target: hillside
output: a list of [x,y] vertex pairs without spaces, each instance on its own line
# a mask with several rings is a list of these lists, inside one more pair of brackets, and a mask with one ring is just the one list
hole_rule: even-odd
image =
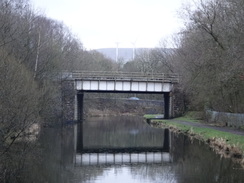
[[[125,62],[132,60],[133,60],[133,48],[118,48],[118,60]],[[116,48],[103,48],[99,49],[94,49],[97,51],[101,53],[106,56],[106,57],[111,59],[115,61],[116,59]],[[137,53],[138,54],[139,54],[144,51],[153,49],[155,48],[136,48],[135,51],[135,57]],[[169,52],[173,50],[170,48],[164,48],[166,49],[163,51]]]

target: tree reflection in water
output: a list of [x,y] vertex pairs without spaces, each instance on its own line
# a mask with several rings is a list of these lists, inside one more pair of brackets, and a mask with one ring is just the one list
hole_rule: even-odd
[[[139,162],[129,163],[117,163],[89,165],[82,166],[74,163],[76,156],[76,152],[74,146],[76,133],[73,126],[66,126],[65,128],[59,129],[44,129],[40,143],[44,145],[43,156],[43,161],[36,164],[36,167],[32,167],[32,171],[30,175],[34,179],[36,183],[42,182],[63,183],[108,183],[112,182],[121,183],[127,182],[142,183],[159,183],[163,182],[168,183],[210,183],[214,182],[229,183],[243,183],[244,177],[244,171],[239,165],[232,163],[231,160],[222,158],[214,153],[208,146],[196,140],[192,140],[182,135],[177,135],[170,133],[170,142],[169,161],[165,161],[152,163]],[[126,142],[131,147],[144,145],[153,147],[158,146],[163,146],[164,137],[162,129],[158,129],[152,128],[140,118],[129,118],[126,123],[119,120],[125,121],[126,118],[117,118],[96,119],[88,120],[84,123],[83,130],[83,147],[91,147],[102,148],[104,144],[107,147],[126,147]],[[114,123],[121,123],[121,125],[114,125]],[[95,137],[99,137],[98,141],[94,142],[97,138]],[[104,131],[104,137],[101,136]]]
[[[170,156],[171,162],[151,163],[111,165],[103,165],[91,166],[95,170],[101,173],[99,176],[93,176],[90,174],[89,182],[110,182],[157,182],[198,182],[202,183],[209,182],[225,182],[223,183],[237,182],[241,183],[244,178],[244,171],[239,166],[234,164],[229,160],[221,158],[209,149],[209,147],[197,140],[190,140],[188,137],[181,135],[170,134],[171,143]],[[157,146],[163,146],[164,137],[162,129],[151,128],[140,120],[135,120],[133,123],[133,119],[127,120],[123,118],[122,122],[118,120],[107,121],[105,118],[101,121],[92,121],[86,132],[84,132],[83,140],[87,140],[88,142],[84,141],[84,147],[88,147],[90,145],[96,147],[101,147],[105,146],[110,147],[139,147],[143,145],[152,147]],[[86,171],[85,166],[82,166],[83,171],[78,173],[84,174],[81,172]],[[137,130],[136,135],[129,132]],[[98,139],[95,143],[95,137]],[[95,128],[95,124],[97,124],[97,128]],[[91,136],[94,132],[94,137]]]

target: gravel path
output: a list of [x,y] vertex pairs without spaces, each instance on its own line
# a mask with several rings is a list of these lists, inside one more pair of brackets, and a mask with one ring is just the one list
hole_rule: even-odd
[[244,130],[241,130],[228,127],[221,127],[213,126],[208,124],[193,122],[189,122],[180,120],[176,120],[172,119],[174,120],[169,120],[180,124],[181,124],[193,126],[197,127],[208,128],[220,131],[227,132],[238,135],[244,136]]

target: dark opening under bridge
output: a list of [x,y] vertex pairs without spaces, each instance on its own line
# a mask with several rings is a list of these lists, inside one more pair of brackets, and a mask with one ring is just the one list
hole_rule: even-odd
[[173,107],[172,92],[175,84],[179,83],[179,76],[176,74],[170,74],[148,73],[135,73],[113,72],[99,72],[81,71],[77,71],[63,75],[67,77],[65,78],[74,82],[74,88],[77,92],[75,99],[75,120],[79,121],[83,119],[83,103],[84,93],[88,92],[121,93],[143,93],[148,94],[152,93],[163,94],[164,96],[164,118],[168,119],[169,118],[173,117]]

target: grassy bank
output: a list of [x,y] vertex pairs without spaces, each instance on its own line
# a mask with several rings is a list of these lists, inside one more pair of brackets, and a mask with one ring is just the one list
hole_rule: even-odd
[[173,121],[175,120],[180,121],[199,123],[202,121],[201,120],[192,118],[192,117],[188,115],[183,117],[177,118],[174,119],[174,120],[170,120],[156,119],[158,115],[144,115],[144,118],[149,119],[151,119],[151,124],[152,126],[165,128],[166,127],[173,131],[177,133],[183,133],[191,137],[191,138],[195,138],[205,142],[205,143],[209,144],[211,148],[217,152],[225,157],[233,158],[234,160],[240,162],[243,166],[244,164],[244,137],[240,135],[236,135],[228,132],[224,132],[209,128],[201,127],[197,127],[180,123],[180,122]]

